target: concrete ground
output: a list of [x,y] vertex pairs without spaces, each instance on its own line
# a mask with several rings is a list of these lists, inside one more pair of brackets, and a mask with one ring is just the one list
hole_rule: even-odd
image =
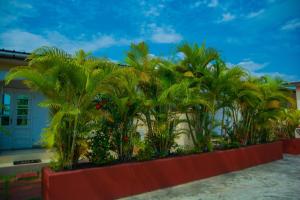
[[52,155],[52,154],[51,150],[39,148],[40,149],[34,149],[14,150],[10,150],[0,151],[0,167],[4,167],[11,166],[13,163],[13,161],[21,160],[40,159],[43,161],[41,162],[49,162]]
[[[7,175],[14,175],[18,173],[36,171],[40,171],[41,168],[49,163],[52,156],[53,156],[53,152],[51,150],[43,149],[27,149],[25,150],[17,150],[1,151],[0,154],[0,176]],[[13,165],[14,160],[15,161],[26,160],[33,160],[36,159],[40,159],[42,163],[27,164],[17,165]]]
[[129,197],[124,199],[130,200],[159,199],[166,199],[181,200],[185,199],[190,200],[252,200],[300,200],[300,156],[285,155],[284,159],[236,172],[226,174],[177,186]]

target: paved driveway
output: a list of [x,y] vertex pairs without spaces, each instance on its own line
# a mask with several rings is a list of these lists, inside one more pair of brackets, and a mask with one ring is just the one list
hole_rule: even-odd
[[[50,158],[53,156],[53,152],[51,150],[43,149],[29,149],[25,150],[21,150],[1,151],[0,154],[0,176],[9,175],[13,175],[24,172],[39,171],[40,171],[41,167],[45,166],[50,162]],[[33,160],[36,159],[40,159],[41,163],[30,164],[18,165],[13,165],[14,160],[15,161],[26,160]]]
[[130,197],[125,199],[137,200],[154,199],[166,199],[181,200],[185,199],[198,200],[262,200],[300,200],[300,156],[285,155],[284,159],[255,167],[250,168],[240,171],[214,177],[178,186]]

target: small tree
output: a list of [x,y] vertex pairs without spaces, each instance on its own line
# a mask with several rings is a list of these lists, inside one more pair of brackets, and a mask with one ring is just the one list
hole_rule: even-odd
[[86,142],[83,138],[89,131],[88,121],[99,120],[106,114],[99,110],[95,109],[94,99],[97,94],[105,90],[105,86],[109,81],[110,77],[110,73],[114,70],[115,66],[111,63],[105,60],[96,59],[83,51],[79,51],[73,56],[59,49],[50,47],[42,47],[32,52],[28,59],[29,63],[28,66],[23,66],[12,69],[5,78],[7,84],[12,80],[18,78],[24,78],[27,86],[33,90],[40,92],[47,98],[40,104],[49,108],[51,117],[50,125],[46,130],[45,140],[48,145],[56,148],[57,152],[57,158],[58,168],[71,168],[82,154]]

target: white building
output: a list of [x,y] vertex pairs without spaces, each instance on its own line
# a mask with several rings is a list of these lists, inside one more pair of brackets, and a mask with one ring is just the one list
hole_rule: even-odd
[[8,50],[0,49],[0,93],[1,99],[0,106],[0,150],[32,148],[40,146],[41,133],[43,128],[46,127],[48,120],[48,110],[37,105],[44,99],[42,95],[36,92],[31,91],[25,86],[21,80],[14,80],[9,84],[5,86],[4,78],[9,70],[14,67],[27,65],[26,58],[29,54],[24,52],[20,52]]
[[296,82],[291,82],[290,85],[292,85],[296,87],[296,96],[295,94],[297,105],[297,109],[300,110],[300,81]]

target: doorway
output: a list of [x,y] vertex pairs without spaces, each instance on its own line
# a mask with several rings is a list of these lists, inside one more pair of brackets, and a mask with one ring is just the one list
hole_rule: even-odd
[[17,89],[7,88],[3,91],[2,96],[0,119],[1,125],[1,149],[14,149],[31,148],[33,143],[32,132],[32,94],[30,91],[22,89]]

